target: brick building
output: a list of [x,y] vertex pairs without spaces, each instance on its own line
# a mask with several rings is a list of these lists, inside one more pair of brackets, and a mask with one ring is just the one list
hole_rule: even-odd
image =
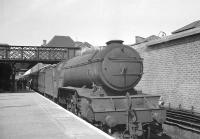
[[166,107],[170,104],[171,107],[177,108],[180,104],[183,109],[190,109],[194,106],[194,111],[200,112],[200,29],[198,25],[199,22],[193,22],[193,24],[190,24],[176,31],[174,31],[172,35],[163,37],[164,38],[158,38],[154,40],[140,42],[136,44],[132,45],[141,55],[144,60],[144,74],[142,79],[136,87],[136,89],[141,90],[145,93],[154,94],[158,94],[162,96],[165,102]]

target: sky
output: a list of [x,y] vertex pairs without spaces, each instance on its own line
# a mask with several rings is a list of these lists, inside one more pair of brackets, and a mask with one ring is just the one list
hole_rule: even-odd
[[200,0],[0,0],[0,43],[7,43],[11,45],[41,45],[43,40],[51,40],[54,35],[59,35],[70,36],[75,41],[88,42],[95,46],[105,45],[106,42],[113,39],[118,39],[123,40],[125,44],[131,44],[135,43],[135,36],[147,37],[151,35],[158,35],[160,31],[164,31],[168,36],[173,31],[186,25],[192,22],[200,19]]

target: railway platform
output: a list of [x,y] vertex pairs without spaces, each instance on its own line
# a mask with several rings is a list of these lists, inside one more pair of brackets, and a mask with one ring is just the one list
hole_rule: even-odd
[[113,138],[102,131],[84,121],[70,112],[64,109],[58,105],[37,93],[33,92],[29,93],[1,93],[0,96],[0,138],[3,139],[95,139],[111,139]]

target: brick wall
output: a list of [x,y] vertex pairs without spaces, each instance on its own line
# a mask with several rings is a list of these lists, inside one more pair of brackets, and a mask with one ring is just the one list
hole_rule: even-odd
[[190,109],[193,105],[195,111],[200,112],[200,33],[199,35],[195,35],[166,42],[162,44],[158,44],[151,46],[147,46],[143,44],[137,46],[133,46],[140,54],[144,60],[144,75],[139,83],[135,88],[141,90],[145,93],[152,94],[158,94],[162,96],[165,102],[165,105],[168,106],[170,102],[171,107],[178,107],[180,103],[184,109]]

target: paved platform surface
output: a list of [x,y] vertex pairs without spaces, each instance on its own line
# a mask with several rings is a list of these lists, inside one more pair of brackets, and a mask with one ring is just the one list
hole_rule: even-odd
[[66,110],[37,93],[1,93],[0,96],[0,139],[107,139],[112,138],[100,130],[94,127],[78,117],[67,111]]

